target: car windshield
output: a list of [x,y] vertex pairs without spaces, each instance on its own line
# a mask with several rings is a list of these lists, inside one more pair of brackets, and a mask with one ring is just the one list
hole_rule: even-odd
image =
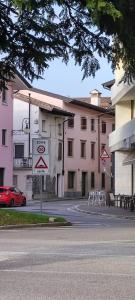
[[0,194],[6,192],[7,190],[8,189],[2,188],[0,188]]

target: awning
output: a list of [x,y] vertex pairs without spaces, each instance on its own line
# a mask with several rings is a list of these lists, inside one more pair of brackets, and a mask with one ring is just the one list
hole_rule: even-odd
[[135,164],[133,163],[135,163],[135,150],[131,152],[130,152],[125,159],[124,158],[123,165]]

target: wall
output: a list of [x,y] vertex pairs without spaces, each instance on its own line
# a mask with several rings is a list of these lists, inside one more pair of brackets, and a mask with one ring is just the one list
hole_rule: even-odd
[[[4,168],[5,169],[4,178],[4,185],[12,185],[13,165],[13,160],[12,143],[12,139],[13,119],[13,103],[12,92],[13,94],[12,86],[13,85],[9,84],[7,92],[7,103],[5,104],[2,103],[1,92],[0,95],[0,168]],[[7,131],[7,138],[6,145],[1,145],[2,137],[2,129],[6,129]]]
[[[62,160],[58,162],[58,141],[62,140],[62,132],[60,136],[58,133],[58,124],[62,123],[63,117],[61,116],[59,117],[52,114],[49,114],[43,110],[40,110],[38,106],[32,104],[30,105],[31,117],[31,125],[30,146],[31,144],[30,150],[32,156],[32,138],[47,138],[49,141],[50,153],[49,151],[50,161],[50,172],[49,176],[45,176],[44,183],[44,187],[48,190],[43,192],[43,198],[49,197],[53,197],[57,195],[57,174],[63,174],[62,173]],[[14,144],[20,143],[24,143],[24,156],[28,158],[28,135],[21,131],[17,131],[22,129],[22,125],[24,118],[28,118],[28,114],[29,104],[26,102],[16,99],[14,101]],[[28,170],[22,168],[18,169],[14,169],[14,175],[18,175],[18,188],[22,189],[26,194],[28,199],[32,197],[32,191],[27,191],[26,186],[26,176],[32,174],[32,169]],[[35,181],[36,177],[33,177],[33,187],[35,187],[35,193],[36,193],[35,198],[41,197],[36,191],[39,190],[39,182]],[[46,130],[44,133],[42,130],[42,120],[46,120]],[[59,187],[63,188],[62,181],[62,175],[61,175],[59,185]],[[35,120],[39,121],[35,125]]]
[[[101,173],[104,172],[104,167],[98,154],[98,120],[97,116],[102,113],[92,110],[88,109],[71,104],[67,104],[66,107],[71,112],[75,113],[74,122],[74,128],[68,128],[68,124],[65,122],[65,179],[64,188],[65,192],[65,196],[82,196],[82,172],[87,172],[86,195],[91,189],[90,182],[91,178],[91,172],[95,172],[95,189],[101,189]],[[108,138],[109,134],[112,130],[112,124],[114,121],[107,116],[105,116],[99,118],[107,121],[107,130],[106,134],[102,134],[100,129],[100,144],[106,144],[106,150],[109,154]],[[111,180],[109,175],[111,174],[111,162],[109,157],[106,162],[106,190],[111,190]],[[68,171],[76,171],[75,186],[75,190],[68,190]],[[67,157],[67,140],[72,138],[74,142],[74,150],[73,157]],[[80,140],[86,140],[86,158],[80,158]],[[91,142],[95,142],[96,148],[95,155],[95,159],[91,159],[90,154],[90,150]],[[87,130],[81,130],[80,127],[81,117],[87,117]],[[91,118],[95,118],[96,123],[95,126],[95,132],[91,131],[90,126],[90,122]],[[100,162],[100,174],[98,171],[98,159]]]
[[116,195],[119,194],[131,195],[131,165],[123,166],[123,161],[126,157],[128,154],[128,152],[124,152],[116,151],[115,154],[115,193]]
[[126,123],[131,120],[131,102],[129,101],[125,102],[119,102],[119,104],[116,104],[115,108],[116,118],[116,125],[115,123],[116,129],[120,127],[121,126],[122,126]]

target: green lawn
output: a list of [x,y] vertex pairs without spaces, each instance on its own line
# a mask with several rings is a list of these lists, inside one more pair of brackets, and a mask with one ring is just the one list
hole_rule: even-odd
[[[51,217],[46,215],[42,215],[34,213],[24,212],[13,211],[5,209],[0,209],[0,226],[7,225],[13,225],[30,224],[46,223],[50,223],[49,218],[53,218]],[[66,222],[66,220],[62,217],[54,217],[54,221],[57,222]]]

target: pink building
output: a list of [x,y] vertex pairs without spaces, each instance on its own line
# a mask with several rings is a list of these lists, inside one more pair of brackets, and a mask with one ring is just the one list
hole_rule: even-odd
[[2,89],[1,93],[0,94],[0,185],[12,185],[13,175],[13,139],[12,141],[13,135],[13,94],[16,90],[30,87],[30,86],[26,80],[24,80],[22,76],[17,72],[16,72],[15,76],[14,81],[10,82],[7,86],[8,89]]
[[[60,109],[71,113],[74,115],[74,119],[70,119],[67,116],[64,121],[58,124],[60,133],[59,140],[63,145],[62,166],[62,174],[56,174],[55,180],[56,182],[56,194],[53,196],[61,197],[86,197],[89,191],[97,189],[108,191],[113,190],[113,179],[112,174],[113,172],[111,154],[109,150],[108,141],[109,134],[111,133],[114,128],[114,114],[107,111],[107,108],[111,106],[111,101],[110,97],[102,97],[100,93],[96,90],[93,91],[89,97],[73,99],[34,88],[29,89],[31,90],[21,91],[17,94],[17,98],[21,100],[26,101],[29,92],[32,100],[39,105],[44,103],[44,109],[55,106]],[[63,184],[63,193],[59,196],[58,181],[59,176],[63,175],[62,186]],[[100,157],[104,148],[109,156],[104,163]],[[47,132],[49,127],[46,126],[41,133]],[[48,120],[44,115],[44,123],[47,124]],[[39,118],[39,123],[41,123],[40,116]],[[56,132],[57,128],[53,127]]]
[[[64,125],[64,172],[65,176],[64,181],[64,192],[65,197],[76,197],[87,196],[88,192],[92,190],[102,190],[109,191],[113,189],[113,179],[112,175],[113,171],[112,166],[112,160],[111,155],[109,149],[108,141],[109,133],[112,132],[114,125],[114,113],[107,113],[106,109],[111,105],[111,101],[109,97],[101,97],[101,94],[97,90],[93,90],[90,97],[84,98],[79,98],[71,100],[69,103],[65,103],[65,107],[71,112],[75,114],[74,120],[65,122]],[[102,153],[104,148],[106,153],[110,156],[104,162],[101,158]]]

